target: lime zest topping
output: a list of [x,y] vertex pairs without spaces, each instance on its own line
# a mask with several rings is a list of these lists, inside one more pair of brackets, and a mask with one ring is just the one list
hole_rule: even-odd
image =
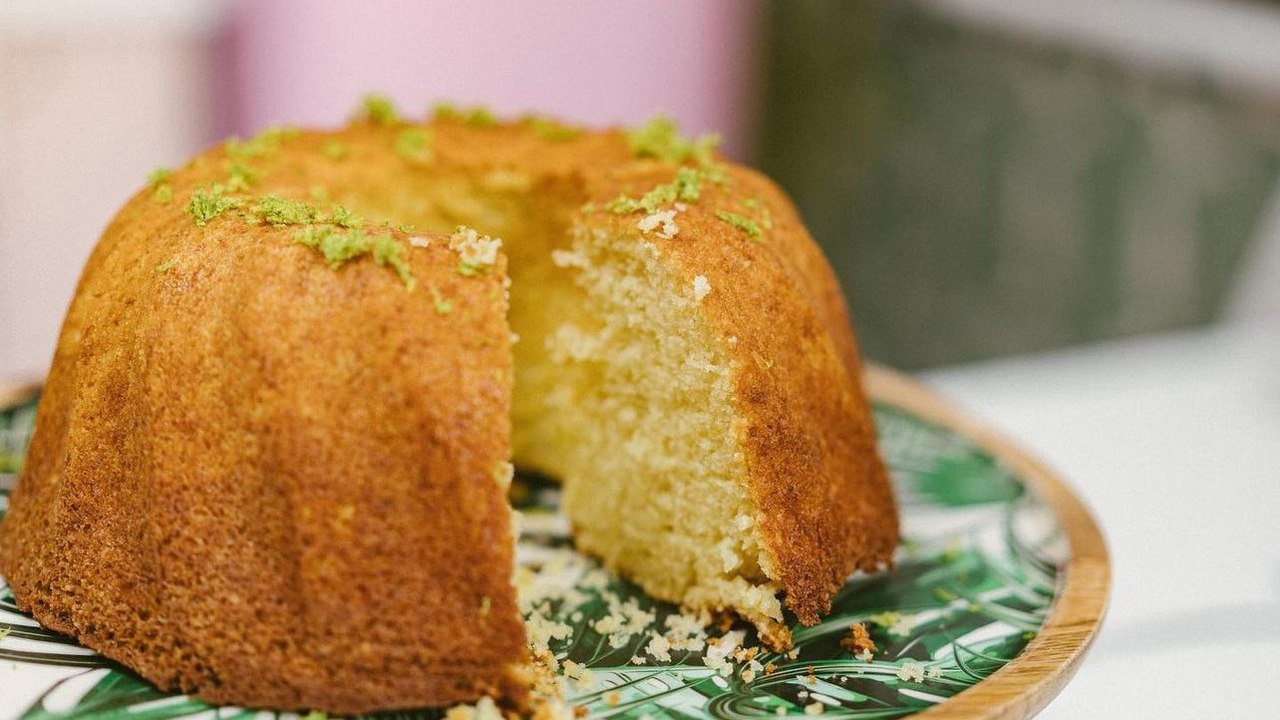
[[498,127],[501,123],[499,119],[489,108],[482,106],[476,106],[469,108],[459,108],[451,103],[443,102],[435,105],[432,115],[435,120],[456,120],[473,127],[484,128]]
[[690,202],[695,202],[699,199],[701,188],[701,182],[706,172],[687,167],[682,167],[677,170],[676,176],[673,182],[678,200]]
[[603,205],[606,211],[616,214],[627,214],[640,211],[642,207],[639,200],[628,196],[624,194],[620,194],[619,196]]
[[632,154],[637,158],[651,157],[670,162],[680,164],[692,161],[700,166],[708,166],[714,162],[714,151],[722,141],[718,134],[704,134],[691,141],[680,135],[679,127],[675,120],[666,116],[660,115],[654,117],[642,126],[627,131],[626,135]]
[[250,211],[261,221],[276,226],[309,224],[317,221],[320,216],[319,210],[313,206],[303,201],[285,198],[275,195],[267,195],[260,198],[258,204]]
[[225,146],[228,155],[237,161],[245,161],[268,154],[276,150],[287,140],[297,137],[300,133],[299,128],[288,126],[270,126],[247,140],[243,140],[233,137],[227,140]]
[[760,225],[754,220],[741,214],[725,211],[718,211],[715,216],[725,222],[743,231],[754,240],[760,241],[763,234]]
[[253,185],[257,183],[262,173],[241,162],[233,162],[229,169],[229,178],[227,184],[228,189],[234,192],[247,190]]
[[332,224],[347,228],[361,228],[364,224],[364,218],[342,205],[335,205],[327,221]]
[[[410,292],[416,287],[416,280],[413,276],[408,264],[403,255],[403,248],[390,234],[374,236],[372,243],[372,253],[375,263],[380,266],[390,266],[396,273]],[[353,228],[352,233],[361,232]]]
[[338,161],[346,158],[349,152],[349,148],[344,142],[336,140],[332,140],[325,143],[322,149],[323,154],[329,159],[334,161]]
[[165,205],[171,203],[173,199],[173,195],[172,186],[166,182],[157,186],[155,190],[151,195],[151,199],[158,204]]
[[604,205],[607,211],[617,214],[626,214],[642,211],[653,213],[663,204],[679,201],[688,202],[695,202],[699,199],[701,191],[702,172],[698,168],[682,167],[677,169],[675,178],[669,182],[658,185],[637,200],[623,194]]
[[197,226],[204,227],[209,221],[228,210],[239,207],[244,203],[241,199],[225,197],[226,187],[221,184],[216,184],[206,190],[197,188],[193,193],[186,210],[192,217]]
[[381,126],[389,126],[398,122],[400,118],[394,103],[387,95],[375,93],[370,93],[363,97],[359,108],[356,113],[355,118],[359,120],[365,120]]
[[702,170],[704,179],[717,185],[727,185],[730,179],[725,166],[720,163],[712,162],[702,166]]
[[446,315],[452,312],[453,308],[453,303],[444,297],[435,285],[427,285],[431,295],[435,310],[440,315]]
[[176,259],[170,259],[156,266],[155,272],[160,273],[166,273],[173,269],[176,265]]
[[147,179],[148,185],[154,187],[168,182],[172,176],[172,170],[165,167],[157,167],[148,174]]
[[320,252],[331,269],[336,270],[349,261],[370,253],[378,266],[390,266],[396,273],[410,292],[416,287],[416,282],[404,257],[402,247],[389,234],[370,236],[360,229],[354,228],[343,234],[329,226],[308,226],[294,234],[295,241]]
[[464,121],[468,126],[487,128],[496,127],[501,124],[497,117],[487,107],[477,107],[471,109],[467,114]]
[[333,228],[325,226],[308,226],[294,234],[294,241],[316,250],[320,251],[330,267],[336,269],[343,263],[367,249],[363,248],[354,252],[349,243],[349,238],[336,232]]
[[769,206],[757,198],[745,198],[741,200],[741,204],[745,207],[752,210],[758,211],[760,225],[766,230],[773,230],[773,223]]
[[534,134],[544,139],[554,142],[561,142],[571,140],[580,136],[584,131],[582,127],[563,123],[541,115],[529,115],[524,118],[524,122]]
[[394,148],[397,153],[411,162],[422,163],[430,162],[434,158],[433,137],[427,128],[413,127],[402,131],[395,137]]

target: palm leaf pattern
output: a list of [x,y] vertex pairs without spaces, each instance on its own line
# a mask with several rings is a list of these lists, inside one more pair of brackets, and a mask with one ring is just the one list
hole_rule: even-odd
[[[587,709],[589,718],[697,720],[802,715],[806,707],[820,702],[825,715],[846,718],[900,718],[935,705],[985,679],[1019,654],[1044,622],[1055,594],[1058,569],[1066,559],[1065,542],[1053,516],[1013,473],[965,437],[894,406],[878,405],[874,410],[882,448],[902,504],[904,537],[893,572],[853,577],[835,598],[832,613],[814,628],[792,624],[797,653],[794,657],[765,652],[756,659],[777,669],[745,681],[740,673],[724,675],[704,663],[703,652],[673,652],[669,662],[632,663],[649,636],[641,634],[619,648],[594,629],[594,622],[609,613],[601,587],[580,586],[582,600],[571,607],[553,603],[553,618],[574,628],[569,638],[550,644],[557,657],[585,664],[595,676],[589,688],[570,683],[572,702]],[[62,720],[88,717],[157,720],[189,716],[297,718],[296,714],[213,707],[192,698],[159,690],[120,666],[41,626],[19,611],[7,586],[0,578],[0,660],[65,667],[72,673],[53,683],[20,715],[23,720]],[[527,490],[520,509],[543,520],[530,523],[521,540],[520,561],[536,567],[550,553],[571,546],[562,524],[555,521],[558,494],[554,486],[537,477],[520,477]],[[36,400],[0,411],[0,518],[7,507],[7,493],[29,440]],[[677,608],[652,601],[631,584],[613,577],[607,591],[656,615],[655,628]],[[839,643],[854,622],[864,623],[879,649],[869,662],[852,657]],[[381,720],[441,717],[439,710],[377,714]],[[749,630],[746,645],[756,644]]]

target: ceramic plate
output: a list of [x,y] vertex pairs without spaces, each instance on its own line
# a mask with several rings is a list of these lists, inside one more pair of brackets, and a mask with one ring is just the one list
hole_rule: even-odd
[[[567,639],[550,641],[553,652],[590,668],[588,682],[570,682],[571,701],[588,710],[588,718],[738,718],[814,714],[845,718],[896,718],[921,713],[934,717],[1027,716],[1042,707],[1069,679],[1100,622],[1106,596],[1108,571],[1105,548],[1090,516],[1059,482],[1019,451],[977,428],[915,384],[887,371],[873,370],[868,377],[883,454],[891,470],[903,513],[903,540],[892,572],[853,577],[835,599],[832,613],[815,627],[792,626],[797,652],[792,656],[764,653],[754,659],[759,665],[708,663],[705,651],[674,651],[662,662],[644,651],[651,635],[640,632],[623,640],[597,631],[594,624],[608,613],[608,599],[635,600],[659,629],[675,608],[651,601],[631,585],[612,578],[604,587],[593,563],[573,552],[558,508],[556,487],[527,478],[520,506],[525,515],[519,562],[544,572],[553,567],[558,583],[576,584],[579,591],[550,604],[552,619],[573,628]],[[147,720],[182,717],[229,718],[276,715],[229,707],[218,708],[155,688],[118,665],[37,624],[18,611],[8,587],[0,579],[0,718],[125,718]],[[29,394],[0,409],[0,517],[31,429],[36,398]],[[864,623],[878,649],[869,659],[854,657],[840,645],[853,623]],[[383,717],[436,717],[439,713],[424,711]],[[756,644],[748,632],[743,645]]]

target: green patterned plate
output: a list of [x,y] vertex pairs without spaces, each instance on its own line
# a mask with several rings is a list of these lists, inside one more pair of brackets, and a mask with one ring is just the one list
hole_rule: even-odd
[[[567,638],[549,642],[557,656],[589,667],[589,680],[569,683],[572,702],[587,709],[589,718],[736,718],[814,714],[848,718],[896,718],[919,713],[937,717],[1026,716],[1040,709],[1069,679],[1097,629],[1105,605],[1108,577],[1105,545],[1087,512],[1053,476],[1015,449],[976,428],[911,382],[880,369],[868,374],[882,451],[891,469],[902,508],[904,535],[894,571],[852,578],[836,598],[831,615],[815,627],[792,626],[798,654],[761,654],[754,665],[721,663],[706,650],[672,652],[662,663],[644,652],[651,633],[638,633],[621,641],[594,629],[612,602],[635,600],[657,630],[676,608],[651,601],[631,585],[613,578],[603,584],[594,565],[571,550],[553,487],[529,478],[519,560],[533,569],[553,564],[579,591],[551,604],[551,620],[573,628]],[[48,630],[18,611],[8,587],[0,579],[0,719],[115,718],[146,720],[181,717],[234,718],[277,715],[209,704],[156,689],[117,664]],[[36,397],[30,395],[0,410],[0,518],[33,423]],[[840,643],[857,622],[864,623],[879,649],[869,658],[852,656]],[[382,717],[438,717],[438,711],[382,715]],[[756,644],[748,632],[744,645]]]

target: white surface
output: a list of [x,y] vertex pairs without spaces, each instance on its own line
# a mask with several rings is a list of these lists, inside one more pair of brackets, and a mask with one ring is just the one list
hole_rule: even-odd
[[178,3],[171,0],[95,0],[91,3],[80,0],[5,0],[0,15],[0,32],[6,37],[25,36],[41,39],[73,33],[85,35],[100,33],[104,30],[128,29],[135,31],[143,28],[168,32],[181,32],[203,37],[216,25],[225,9],[226,0],[184,0]]
[[[85,3],[54,2],[0,2],[0,376],[45,372],[65,310],[90,249],[120,205],[142,185],[153,167],[178,163],[211,139],[214,111],[211,87],[216,3],[111,2],[84,9]],[[173,4],[187,9],[162,10]]]
[[1107,536],[1113,567],[1111,607],[1101,634],[1075,679],[1043,713],[1042,718],[1143,717],[1280,717],[1272,679],[1280,647],[1280,323],[1274,319],[1179,335],[1123,341],[1093,348],[1006,360],[928,373],[924,380],[1055,467],[1089,503]]

